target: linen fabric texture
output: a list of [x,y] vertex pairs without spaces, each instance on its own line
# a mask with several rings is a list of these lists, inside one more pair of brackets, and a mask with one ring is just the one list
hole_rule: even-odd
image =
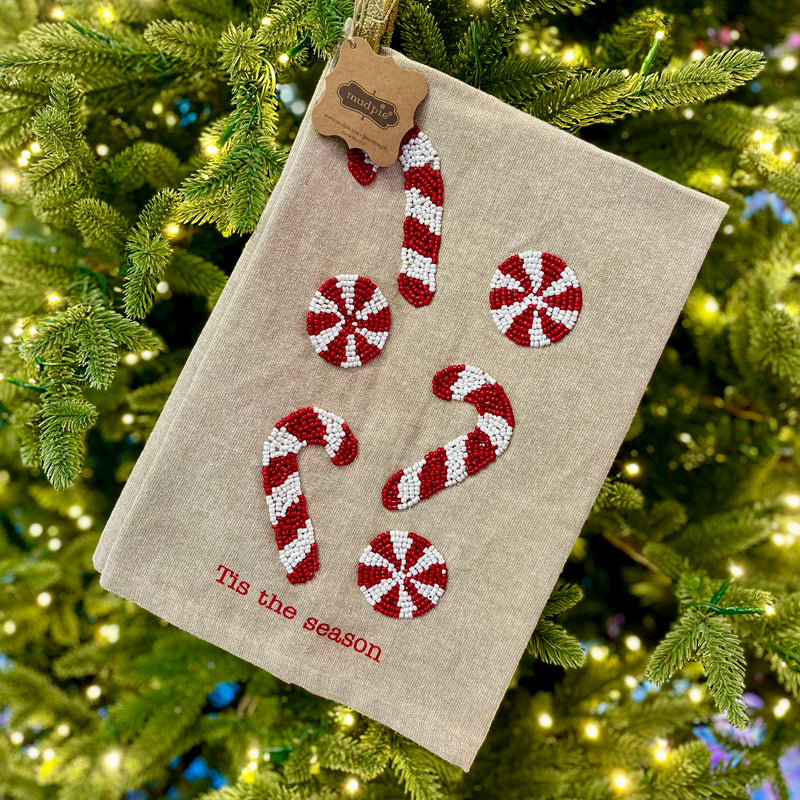
[[[400,296],[397,285],[405,203],[400,163],[380,170],[372,185],[361,186],[349,175],[344,142],[316,134],[307,114],[278,185],[205,328],[110,518],[94,557],[104,588],[288,681],[372,717],[466,770],[472,763],[559,573],[604,480],[727,206],[584,142],[443,74],[386,49],[404,68],[422,71],[431,90],[416,119],[440,155],[445,207],[435,297],[426,307],[414,308]],[[291,586],[279,558],[261,479],[262,446],[278,419],[309,405],[343,417],[359,441],[359,454],[349,466],[335,467],[321,447],[307,447],[298,456],[301,482],[318,543],[321,571],[308,583]],[[507,452],[479,472],[406,510],[388,511],[381,503],[381,489],[390,476],[476,425],[474,407],[435,398],[430,383],[437,370],[456,364],[475,365],[495,378],[509,396],[516,424]],[[576,271],[584,301],[576,326],[563,340],[544,348],[520,347],[499,332],[489,311],[489,287],[498,264],[525,250],[551,252]],[[319,285],[339,274],[362,274],[374,281],[389,300],[393,322],[383,353],[362,367],[342,370],[316,355],[306,332],[306,313]],[[371,540],[388,530],[413,531],[429,540],[447,561],[448,588],[433,611],[412,619],[394,619],[372,610],[356,583],[359,557]],[[379,662],[303,627],[309,616],[380,647]],[[219,564],[229,567],[252,586],[246,597],[217,582]],[[298,611],[292,621],[257,604],[262,589]]]

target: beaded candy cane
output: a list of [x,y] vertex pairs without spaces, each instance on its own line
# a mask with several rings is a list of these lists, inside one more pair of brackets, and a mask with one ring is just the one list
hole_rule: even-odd
[[351,463],[357,455],[358,443],[347,424],[338,416],[318,408],[301,408],[279,421],[264,444],[262,473],[270,519],[277,541],[280,560],[286,570],[288,579],[293,585],[311,580],[319,568],[318,551],[313,527],[308,514],[306,501],[302,491],[298,469],[297,454],[305,445],[322,445],[335,465],[340,466]]
[[[406,201],[403,244],[401,254],[401,267],[398,284],[401,295],[416,308],[431,302],[436,289],[436,274],[441,237],[441,225],[443,205],[443,185],[441,176],[439,156],[427,136],[415,125],[402,140],[399,157],[404,172]],[[348,154],[348,163],[350,171],[359,183],[366,186],[373,181],[378,169],[362,149],[349,149]]]
[[478,422],[474,430],[429,453],[421,460],[392,476],[385,485],[382,492],[383,505],[391,511],[408,508],[442,490],[464,480],[492,462],[506,450],[513,432],[514,420],[512,408],[504,390],[492,377],[477,367],[457,364],[437,372],[433,379],[433,394],[446,401],[456,400],[474,404],[479,414]]

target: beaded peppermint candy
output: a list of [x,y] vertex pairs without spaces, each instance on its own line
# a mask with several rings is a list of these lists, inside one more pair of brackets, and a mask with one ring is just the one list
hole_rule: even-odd
[[293,584],[303,583],[313,578],[319,568],[318,550],[313,526],[309,517],[305,498],[301,487],[297,459],[298,452],[307,445],[322,445],[335,465],[340,466],[351,463],[357,455],[358,443],[347,424],[340,417],[321,409],[308,407],[297,410],[278,422],[264,444],[262,474],[269,514],[279,550],[279,558],[287,573],[288,580]]
[[465,365],[454,365],[437,372],[433,379],[433,392],[435,396],[447,401],[455,400],[474,404],[479,414],[478,422],[474,430],[429,453],[421,460],[392,476],[385,485],[382,492],[383,505],[390,510],[402,510],[410,507],[440,491],[463,481],[497,459],[508,448],[514,428],[513,410],[504,389],[489,375],[477,367]]
[[375,610],[389,617],[406,619],[420,616],[432,610],[444,594],[447,584],[447,568],[443,557],[427,539],[413,532],[391,531],[380,534],[366,547],[359,561],[358,574],[358,583],[365,598]]
[[[402,297],[416,307],[420,307],[431,302],[436,289],[436,274],[440,244],[443,206],[443,188],[439,156],[427,136],[415,125],[406,135],[401,143],[399,158],[405,177],[405,193],[406,199],[403,242],[401,254],[401,271],[397,281]],[[349,149],[348,154],[348,166],[355,179],[362,185],[367,185],[374,180],[378,168],[361,149]]]
[[499,266],[491,282],[489,295],[491,314],[497,328],[512,341],[522,346],[543,347],[562,340],[575,326],[582,307],[582,291],[574,271],[559,258],[551,254],[535,251],[527,251],[510,257]]
[[368,278],[357,275],[339,275],[328,280],[319,288],[311,302],[307,318],[307,331],[315,352],[328,362],[344,368],[361,366],[379,355],[385,344],[391,323],[388,301],[378,287]]

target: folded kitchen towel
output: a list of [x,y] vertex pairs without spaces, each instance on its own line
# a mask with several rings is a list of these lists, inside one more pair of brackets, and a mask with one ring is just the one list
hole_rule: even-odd
[[306,117],[276,189],[146,446],[94,554],[103,586],[286,680],[349,706],[395,729],[452,762],[469,769],[544,604],[606,475],[726,207],[536,120],[446,75],[385,50],[403,67],[423,72],[431,88],[398,162],[373,176],[369,162],[351,152],[352,177],[344,144],[316,134]]

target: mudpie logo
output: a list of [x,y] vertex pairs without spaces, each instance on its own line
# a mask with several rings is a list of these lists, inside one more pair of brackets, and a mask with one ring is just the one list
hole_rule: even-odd
[[339,86],[337,92],[342,106],[358,113],[363,117],[368,118],[382,129],[386,129],[397,125],[399,121],[397,110],[395,105],[370,93],[353,80]]

